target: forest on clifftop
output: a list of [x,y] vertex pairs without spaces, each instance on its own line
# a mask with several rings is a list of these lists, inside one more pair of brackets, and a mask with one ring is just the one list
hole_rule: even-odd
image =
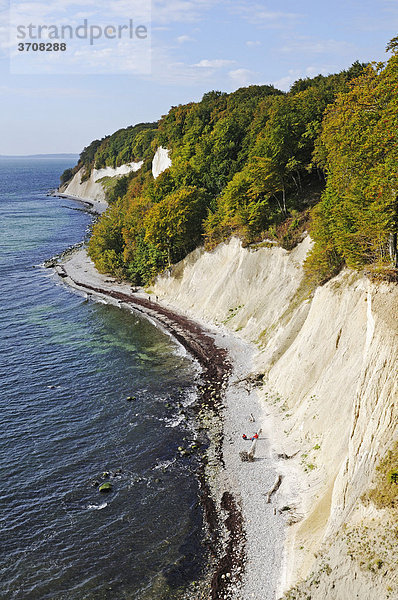
[[[297,80],[286,94],[268,85],[242,88],[230,94],[214,91],[204,94],[202,101],[174,107],[156,123],[145,123],[122,129],[101,140],[96,140],[84,149],[75,168],[64,173],[60,181],[65,182],[80,168],[88,178],[93,168],[114,167],[133,161],[145,161],[140,171],[104,183],[110,206],[94,227],[88,250],[98,270],[131,280],[134,285],[146,284],[157,274],[201,244],[210,249],[233,235],[239,236],[245,245],[256,243],[277,243],[290,250],[308,230],[314,241],[314,247],[306,262],[307,275],[316,283],[324,283],[345,265],[381,278],[397,279],[398,186],[397,177],[398,151],[398,37],[386,46],[391,55],[385,63],[356,64],[337,74]],[[159,146],[169,149],[173,165],[154,180],[151,169],[153,157]]]

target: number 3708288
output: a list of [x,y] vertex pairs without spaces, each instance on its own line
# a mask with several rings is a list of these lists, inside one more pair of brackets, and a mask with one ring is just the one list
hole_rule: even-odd
[[53,43],[49,42],[45,43],[36,43],[27,42],[23,43],[18,43],[18,51],[22,52],[25,51],[41,52],[45,52],[56,51],[54,52],[62,51],[62,52],[67,50],[67,46],[66,43]]

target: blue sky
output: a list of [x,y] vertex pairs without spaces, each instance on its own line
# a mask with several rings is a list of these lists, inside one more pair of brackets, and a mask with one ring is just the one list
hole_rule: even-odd
[[[79,152],[92,141],[125,126],[139,122],[156,120],[173,105],[200,99],[205,92],[213,89],[231,91],[243,85],[271,83],[285,91],[297,78],[335,72],[348,67],[355,61],[386,60],[385,47],[388,41],[398,33],[398,0],[336,0],[327,3],[314,0],[270,0],[266,2],[251,0],[153,0],[151,25],[152,65],[150,73],[118,73],[114,62],[102,59],[101,74],[58,73],[54,74],[35,73],[10,74],[9,43],[9,3],[0,0],[0,154],[17,154]],[[119,7],[121,16],[131,14],[135,0],[83,0],[77,5],[75,0],[55,0],[54,5],[70,20],[77,10],[84,16],[83,9],[101,5],[104,16],[108,17],[107,7]],[[45,5],[38,0],[30,0],[25,5],[33,14]],[[10,0],[14,5],[22,0]]]

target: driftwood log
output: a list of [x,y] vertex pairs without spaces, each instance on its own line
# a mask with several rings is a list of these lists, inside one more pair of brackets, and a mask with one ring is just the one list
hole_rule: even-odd
[[296,451],[294,454],[288,455],[285,453],[280,453],[277,455],[279,460],[280,459],[287,460],[292,458],[296,456],[297,455],[299,451]]
[[282,480],[282,475],[278,475],[278,476],[276,479],[274,484],[270,490],[265,494],[266,498],[266,503],[270,503],[271,497],[279,488],[281,484]]

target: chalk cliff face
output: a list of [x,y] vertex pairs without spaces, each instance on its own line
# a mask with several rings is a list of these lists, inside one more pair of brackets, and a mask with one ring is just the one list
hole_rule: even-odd
[[394,284],[375,284],[348,269],[322,287],[309,299],[305,288],[302,265],[311,243],[308,237],[291,253],[279,248],[244,249],[236,238],[208,253],[198,249],[156,281],[154,292],[162,299],[192,315],[225,326],[258,345],[257,370],[266,374],[267,384],[263,390],[264,408],[273,420],[275,454],[288,449],[288,454],[298,453],[294,459],[281,461],[280,468],[284,478],[280,493],[280,502],[295,510],[288,531],[285,570],[281,588],[286,590],[297,584],[286,596],[293,599],[332,600],[350,600],[357,597],[376,600],[398,597],[394,563],[397,557],[385,534],[391,529],[388,512],[363,503],[360,497],[373,486],[376,466],[397,438],[398,290]]
[[94,177],[94,181],[97,182],[104,177],[113,177],[126,175],[132,172],[136,172],[140,170],[143,164],[143,161],[139,161],[125,164],[115,168],[110,167],[106,167],[101,169],[93,169]]
[[[60,193],[97,204],[97,208],[103,209],[98,212],[102,212],[106,207],[105,191],[100,180],[105,177],[119,177],[130,173],[139,171],[143,165],[143,161],[139,161],[122,165],[116,168],[107,167],[102,169],[93,169],[88,179],[82,182],[82,176],[85,169],[80,169],[68,183],[59,188]],[[161,147],[159,147],[156,152],[152,162],[152,174],[155,179],[172,164],[169,154],[169,150]]]
[[136,172],[142,167],[143,161],[135,163],[129,163],[116,168],[107,167],[103,169],[93,169],[90,176],[87,180],[82,181],[82,176],[85,169],[80,169],[68,183],[59,188],[59,193],[85,201],[92,203],[96,212],[101,213],[105,211],[107,207],[106,196],[103,186],[100,180],[104,177],[119,177],[127,174],[131,172]]
[[164,171],[171,166],[172,162],[169,156],[169,150],[164,148],[160,146],[157,150],[154,157],[152,164],[152,174],[155,179]]
[[105,202],[105,192],[101,183],[96,181],[95,172],[93,169],[90,176],[87,180],[82,182],[81,180],[83,173],[83,169],[80,169],[68,183],[60,188],[59,191],[64,194],[84,200],[99,202]]

